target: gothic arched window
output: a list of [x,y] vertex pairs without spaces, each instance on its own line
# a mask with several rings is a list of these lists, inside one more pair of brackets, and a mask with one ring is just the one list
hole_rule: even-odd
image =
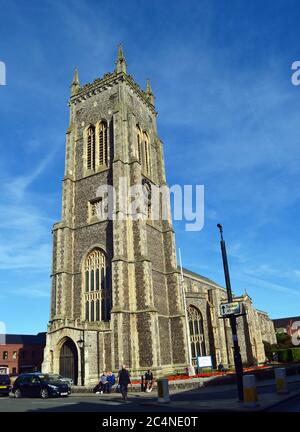
[[205,344],[204,340],[203,321],[202,314],[197,308],[193,306],[188,306],[188,314],[189,332],[191,348],[192,358],[193,365],[197,365],[197,356],[205,356]]
[[144,151],[144,158],[145,164],[144,169],[145,167],[145,172],[148,174],[150,174],[150,155],[149,142],[147,134],[144,131],[143,135]]
[[142,140],[141,131],[138,125],[137,126],[137,157],[139,162],[142,163],[142,147],[141,149],[142,144]]
[[99,166],[107,166],[108,164],[108,127],[106,122],[102,121],[99,126]]
[[95,161],[96,163],[95,156],[95,152],[96,148],[95,143],[95,128],[94,126],[90,126],[87,131],[87,140],[86,155],[87,169],[92,170],[96,169],[95,168]]
[[84,314],[86,321],[108,321],[110,316],[111,302],[110,290],[109,269],[106,260],[105,254],[99,249],[95,249],[90,252],[85,261],[83,271],[84,299],[83,304],[85,309]]

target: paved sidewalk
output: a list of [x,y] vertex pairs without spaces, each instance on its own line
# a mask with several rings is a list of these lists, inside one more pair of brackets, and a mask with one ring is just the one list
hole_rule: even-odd
[[[191,378],[187,380],[183,380],[169,381],[169,390],[171,395],[172,392],[183,391],[194,389],[205,388],[206,391],[219,392],[225,391],[225,393],[229,389],[236,389],[236,384],[225,384],[214,386],[213,380],[210,378]],[[78,386],[72,388],[72,394],[78,394],[93,393],[92,388],[89,388]],[[270,379],[261,381],[257,380],[257,387],[263,387],[270,386],[274,385],[274,379]],[[131,392],[137,392],[143,394],[141,391],[141,384],[133,384],[128,387]],[[291,383],[294,382],[300,382],[300,375],[295,375],[287,377],[287,381]],[[157,392],[157,383],[155,382],[153,387],[153,391]]]
[[[287,379],[288,383],[289,393],[282,395],[277,395],[274,380],[259,381],[257,385],[259,404],[257,407],[247,407],[242,403],[237,400],[236,392],[236,385],[232,384],[219,387],[203,387],[191,390],[185,390],[177,388],[170,388],[170,403],[162,404],[157,402],[157,392],[155,388],[151,393],[132,391],[129,387],[129,399],[134,398],[140,405],[148,408],[152,408],[165,406],[166,410],[173,409],[198,412],[196,411],[216,411],[220,412],[229,411],[241,411],[245,412],[258,411],[263,411],[298,395],[300,395],[300,376],[292,376]],[[116,393],[97,395],[100,401],[112,402],[120,399],[120,394]]]
[[170,391],[171,401],[167,405],[173,408],[182,409],[187,409],[189,408],[194,411],[241,411],[245,412],[254,411],[263,411],[269,408],[274,407],[282,402],[300,395],[300,376],[292,376],[287,378],[289,393],[279,395],[276,391],[274,380],[269,380],[257,382],[258,400],[258,406],[254,407],[247,407],[237,399],[237,394],[236,385],[224,385],[222,388],[204,387],[198,390],[173,394]]

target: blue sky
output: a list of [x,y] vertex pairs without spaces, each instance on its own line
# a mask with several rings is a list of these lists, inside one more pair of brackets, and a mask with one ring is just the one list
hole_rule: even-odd
[[201,232],[185,232],[183,223],[175,222],[177,246],[181,248],[184,266],[223,284],[224,280],[216,223],[222,222],[227,244],[233,291],[237,294],[247,291],[258,308],[269,312],[272,318],[300,314],[299,210],[300,206],[300,88],[291,84],[291,64],[300,58],[300,6],[298,1],[194,0],[165,1],[21,0],[0,0],[0,59],[7,64],[7,86],[0,86],[0,312],[0,320],[5,322],[9,333],[32,333],[45,330],[49,315],[52,224],[60,219],[61,205],[61,183],[64,165],[65,132],[68,125],[68,107],[69,87],[74,67],[78,66],[81,83],[89,82],[113,70],[118,42],[123,43],[129,73],[143,86],[149,76],[155,94],[159,133],[164,143],[168,184],[203,184],[205,188],[205,225]]

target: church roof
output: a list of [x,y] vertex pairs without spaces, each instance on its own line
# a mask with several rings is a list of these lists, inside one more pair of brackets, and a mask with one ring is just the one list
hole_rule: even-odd
[[5,341],[5,345],[10,344],[34,345],[45,345],[46,341],[46,333],[39,333],[36,335],[26,335],[12,334],[0,335],[0,340],[4,340]]
[[300,316],[293,316],[295,317],[290,317],[275,319],[273,319],[273,321],[275,328],[286,328],[289,324],[290,326],[292,322],[296,321],[300,321]]
[[268,315],[268,312],[258,309],[256,309],[257,312],[261,314]]
[[[212,280],[206,277],[194,272],[183,267],[183,274],[187,276],[191,276],[204,281],[210,284],[212,284],[224,290],[225,288],[219,285],[219,284]],[[178,269],[180,269],[180,266],[178,266]]]

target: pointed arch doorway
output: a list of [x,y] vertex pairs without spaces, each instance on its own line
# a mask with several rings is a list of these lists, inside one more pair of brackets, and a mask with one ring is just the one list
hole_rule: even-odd
[[74,342],[69,338],[67,338],[61,347],[60,351],[59,366],[59,373],[63,376],[72,379],[75,385],[77,385],[78,375],[78,355],[76,346]]

